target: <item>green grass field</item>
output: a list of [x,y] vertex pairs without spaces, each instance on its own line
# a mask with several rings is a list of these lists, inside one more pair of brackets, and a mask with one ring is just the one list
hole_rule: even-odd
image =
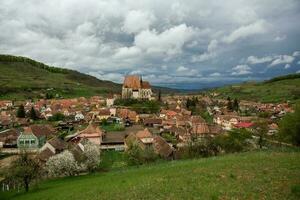
[[36,200],[45,199],[55,199],[59,200],[68,199],[74,200],[93,199],[281,199],[299,199],[300,185],[300,152],[275,152],[268,151],[264,152],[252,152],[236,154],[193,160],[187,160],[166,162],[138,167],[126,168],[115,170],[105,173],[100,173],[77,177],[64,178],[46,181],[40,184],[38,188],[34,188],[27,194],[22,193],[16,194],[0,193],[4,199]]
[[292,79],[284,79],[270,82],[256,83],[247,83],[230,86],[221,87],[213,90],[221,94],[221,98],[227,98],[228,96],[232,98],[236,98],[246,100],[265,102],[270,102],[274,103],[290,101],[293,102],[300,102],[300,76]]

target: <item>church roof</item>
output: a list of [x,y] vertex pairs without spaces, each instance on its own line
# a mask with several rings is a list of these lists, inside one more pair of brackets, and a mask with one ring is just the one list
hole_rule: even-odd
[[129,75],[125,77],[123,87],[128,88],[136,89],[140,89],[141,87],[141,80],[139,76],[137,75]]
[[126,76],[124,80],[123,87],[127,88],[131,88],[135,90],[143,88],[144,89],[150,89],[151,87],[149,82],[147,81],[143,81],[141,77],[137,75],[130,75]]

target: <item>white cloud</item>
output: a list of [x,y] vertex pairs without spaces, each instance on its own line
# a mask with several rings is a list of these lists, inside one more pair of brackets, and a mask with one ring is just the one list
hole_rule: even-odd
[[114,57],[120,59],[133,58],[139,56],[141,54],[141,50],[138,48],[134,46],[132,47],[122,47],[116,50],[116,55],[115,53]]
[[248,25],[242,26],[235,30],[230,34],[227,36],[223,37],[223,41],[226,43],[232,43],[239,39],[242,39],[253,35],[265,33],[267,30],[267,24],[264,20],[260,20],[256,22]]
[[248,65],[237,65],[237,66],[232,68],[233,72],[230,74],[235,76],[238,75],[243,75],[252,74],[251,69]]
[[287,69],[291,67],[291,65],[290,64],[286,64],[284,67],[284,69]]
[[[136,1],[130,0],[88,0],[82,1],[76,0],[60,1],[62,0],[24,1],[0,0],[0,53],[26,56],[48,64],[77,70],[81,72],[95,74],[98,78],[120,82],[124,74],[140,71],[156,82],[181,83],[201,82],[214,79],[217,83],[220,79],[228,81],[241,80],[246,77],[231,76],[228,72],[232,66],[236,66],[242,58],[246,58],[251,55],[255,55],[256,60],[252,58],[243,64],[260,63],[267,63],[264,55],[286,54],[294,51],[300,30],[296,19],[300,17],[298,10],[300,2],[280,0],[259,2],[246,0],[234,0],[222,4],[211,1],[196,0],[187,2],[180,0],[165,0],[161,2],[145,0]],[[208,70],[222,74],[213,78],[213,76],[201,77],[202,73],[206,74]],[[277,36],[279,40],[284,38],[285,45],[280,46],[273,41]],[[256,79],[263,78],[257,75],[257,71],[247,70],[254,73],[250,76]],[[180,73],[176,71],[179,65],[188,68]],[[266,70],[265,76],[273,76],[272,70]],[[283,67],[288,63],[283,63],[282,67],[277,69],[284,71]],[[273,56],[271,62],[280,57]],[[299,53],[294,53],[293,57],[299,56]],[[243,73],[236,70],[230,72]]]
[[296,57],[300,56],[300,51],[295,51],[294,53],[293,51],[293,56]]
[[281,35],[283,36],[276,36],[274,40],[277,41],[282,41],[286,39],[286,35]]
[[179,66],[176,70],[176,73],[173,75],[178,76],[188,76],[199,77],[203,76],[195,69],[190,69],[187,67],[183,66]]
[[250,56],[248,57],[246,62],[250,64],[259,64],[263,63],[270,62],[274,59],[273,56],[268,56],[259,58],[254,56]]
[[217,72],[213,73],[208,76],[214,77],[218,77],[222,75],[221,74]]
[[176,71],[179,72],[187,71],[189,69],[183,66],[179,66]]
[[137,10],[131,10],[127,15],[124,22],[123,28],[125,32],[130,33],[137,33],[143,30],[147,30],[150,26],[155,20],[155,16],[151,13],[145,11]]
[[293,62],[295,58],[293,56],[285,55],[278,55],[280,56],[276,56],[278,57],[274,60],[272,62],[269,66],[271,67],[276,65],[283,64],[291,63]]
[[152,53],[164,53],[168,55],[174,55],[180,53],[184,44],[188,41],[192,39],[192,38],[195,33],[194,29],[191,27],[186,26],[185,24],[180,24],[182,25],[175,26],[160,33],[154,30],[147,30],[143,31],[137,35],[136,36],[134,42],[135,45],[140,48],[144,51],[151,54]]

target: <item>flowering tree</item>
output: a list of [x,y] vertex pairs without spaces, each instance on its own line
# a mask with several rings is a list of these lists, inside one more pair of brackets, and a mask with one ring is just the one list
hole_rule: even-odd
[[95,171],[98,166],[99,166],[100,160],[100,151],[99,146],[88,141],[87,141],[85,145],[84,146],[84,150],[83,155],[84,159],[83,164],[84,165],[86,170],[91,171]]
[[75,175],[80,171],[80,167],[76,161],[73,155],[70,151],[66,150],[65,151],[61,153],[54,156],[50,157],[46,164],[46,170],[51,177],[67,176],[71,176]]

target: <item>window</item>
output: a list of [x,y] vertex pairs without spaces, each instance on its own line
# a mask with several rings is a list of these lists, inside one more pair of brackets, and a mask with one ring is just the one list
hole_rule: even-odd
[[25,144],[29,144],[29,140],[25,140]]
[[35,140],[33,139],[31,139],[30,143],[33,144],[35,144]]
[[22,146],[24,144],[24,140],[20,140],[19,142]]

